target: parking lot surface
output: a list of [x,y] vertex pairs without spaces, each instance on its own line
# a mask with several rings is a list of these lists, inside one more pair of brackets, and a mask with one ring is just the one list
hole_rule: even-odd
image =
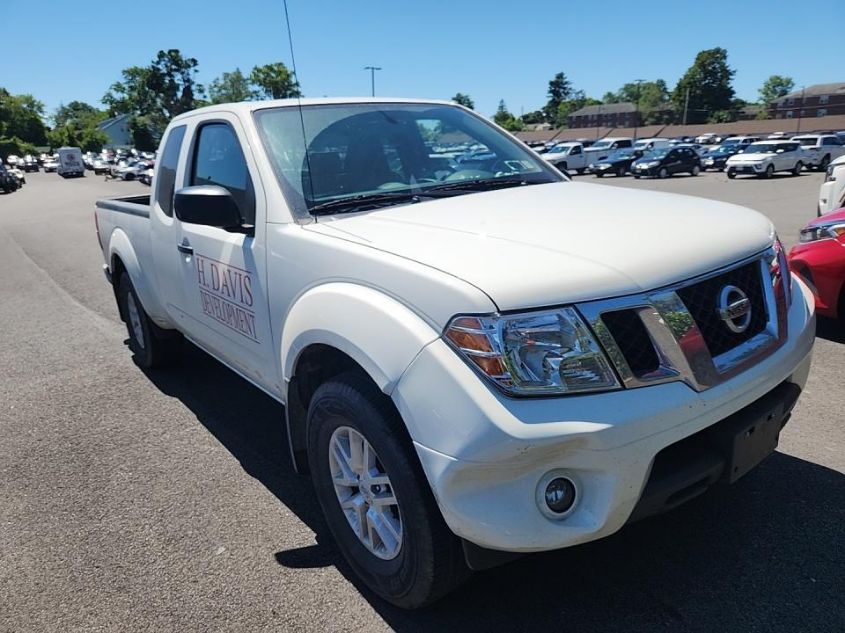
[[[476,576],[455,593],[428,609],[410,613],[393,608],[359,587],[329,537],[307,479],[292,473],[280,405],[201,352],[190,347],[178,368],[146,374],[133,365],[110,290],[103,277],[93,221],[93,203],[99,197],[149,191],[138,183],[108,182],[94,176],[66,181],[53,174],[38,173],[18,192],[0,198],[0,631],[265,630],[351,631],[542,630],[579,631],[842,631],[845,615],[845,433],[839,400],[844,392],[845,328],[822,322],[809,382],[775,454],[733,487],[712,491],[671,513],[630,525],[609,539],[562,551],[537,555]],[[795,244],[799,229],[814,216],[821,174],[729,181],[722,173],[664,180],[576,177],[579,181],[668,191],[740,203],[769,215],[786,245]]]

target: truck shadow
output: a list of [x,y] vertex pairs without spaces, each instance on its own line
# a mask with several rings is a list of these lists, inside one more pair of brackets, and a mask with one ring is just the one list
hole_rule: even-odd
[[845,343],[845,319],[832,319],[818,315],[817,318],[816,336],[836,343]]
[[671,513],[633,524],[608,539],[566,550],[530,556],[506,566],[475,575],[466,585],[431,607],[412,612],[400,610],[374,596],[358,582],[336,548],[324,522],[308,478],[294,474],[289,458],[282,409],[279,404],[193,346],[187,345],[184,362],[191,372],[148,372],[148,377],[161,391],[182,401],[213,436],[235,456],[247,473],[259,481],[317,535],[317,545],[273,553],[278,564],[291,568],[336,567],[361,593],[394,631],[568,630],[577,631],[711,631],[715,630],[818,631],[841,630],[845,617],[845,474],[778,452],[732,488],[714,490]]

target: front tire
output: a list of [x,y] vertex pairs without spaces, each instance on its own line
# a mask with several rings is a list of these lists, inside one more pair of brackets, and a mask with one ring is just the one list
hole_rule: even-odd
[[763,175],[764,179],[770,179],[773,177],[774,171],[774,166],[770,164],[769,164],[766,169]]
[[331,379],[317,389],[310,403],[307,418],[307,449],[313,484],[329,527],[343,555],[364,583],[384,599],[402,608],[416,608],[432,603],[460,584],[469,575],[459,539],[448,529],[440,513],[401,419],[390,401],[367,377],[348,372]]
[[727,175],[728,179],[733,179],[736,177],[736,173],[732,170],[728,169],[727,171]]
[[668,170],[664,167],[661,167],[659,171],[658,172],[658,176],[660,179],[664,179],[668,178],[669,174]]
[[795,166],[792,172],[794,176],[800,176],[803,168],[803,163],[800,161],[798,161]]
[[177,356],[181,348],[182,337],[179,333],[164,330],[155,325],[144,310],[128,275],[125,271],[120,278],[118,288],[118,305],[121,316],[126,324],[129,337],[129,346],[133,353],[136,363],[143,369],[154,369],[171,364]]

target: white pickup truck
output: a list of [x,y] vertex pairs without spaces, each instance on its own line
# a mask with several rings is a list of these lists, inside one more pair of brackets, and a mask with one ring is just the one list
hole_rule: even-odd
[[578,142],[565,142],[556,145],[546,152],[541,154],[542,158],[559,169],[569,172],[575,172],[582,174],[586,169],[588,165],[584,146]]
[[[328,524],[350,565],[373,591],[403,608],[419,607],[441,597],[469,574],[526,553],[562,548],[611,535],[631,521],[675,507],[717,484],[734,482],[771,453],[808,376],[815,329],[812,294],[790,274],[771,222],[752,210],[704,199],[572,182],[494,124],[455,104],[431,101],[310,99],[212,106],[175,117],[163,136],[151,195],[97,201],[97,235],[137,364],[149,369],[174,358],[184,337],[281,402],[295,468],[309,473]],[[431,161],[427,145],[447,134],[449,142],[479,143],[490,151],[470,166]]]
[[812,134],[792,137],[792,141],[800,143],[807,156],[806,163],[808,167],[814,168],[820,171],[825,171],[830,163],[845,154],[845,147],[837,135],[831,134]]

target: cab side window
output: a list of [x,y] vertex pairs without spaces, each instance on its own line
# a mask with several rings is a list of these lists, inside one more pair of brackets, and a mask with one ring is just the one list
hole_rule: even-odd
[[571,151],[569,155],[579,155],[582,153],[581,148],[580,146],[574,146]]
[[173,203],[177,164],[186,129],[185,125],[172,128],[169,134],[155,173],[156,195],[156,200],[163,213],[169,217],[173,216]]
[[255,196],[252,182],[240,143],[232,127],[226,123],[209,123],[199,128],[194,153],[190,185],[217,185],[226,189],[231,193],[239,208],[245,225],[255,225]]

